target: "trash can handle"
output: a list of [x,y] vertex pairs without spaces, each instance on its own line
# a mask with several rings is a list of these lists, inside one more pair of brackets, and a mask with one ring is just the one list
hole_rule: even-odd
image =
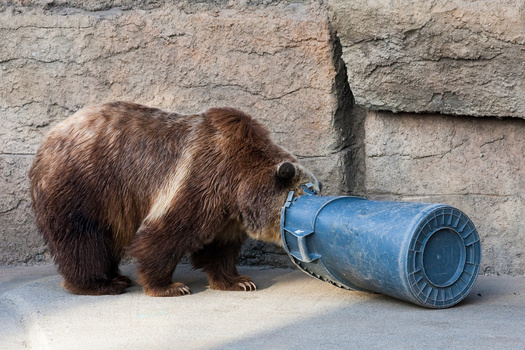
[[[283,239],[284,246],[288,254],[292,256],[299,261],[307,263],[314,261],[322,257],[320,254],[310,253],[308,249],[307,241],[307,237],[314,233],[314,231],[309,229],[299,228],[285,227],[285,216],[286,211],[290,206],[294,200],[294,191],[290,191],[285,204],[282,209],[281,216],[282,239]],[[293,236],[297,243],[295,244],[299,251],[291,251],[289,247],[290,246],[289,241]],[[316,195],[312,192],[306,192],[306,195]],[[311,184],[305,184],[305,189],[308,189]],[[287,236],[286,232],[289,233]]]
[[309,231],[301,229],[289,228],[284,227],[284,230],[289,233],[297,240],[297,246],[299,250],[298,252],[294,251],[290,251],[287,246],[286,248],[292,256],[300,261],[308,263],[316,260],[322,257],[320,254],[312,253],[308,252],[307,241],[307,237],[314,233],[314,231]]

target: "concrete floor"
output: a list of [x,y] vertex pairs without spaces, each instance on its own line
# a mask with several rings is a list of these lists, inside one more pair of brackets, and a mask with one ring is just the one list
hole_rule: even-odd
[[[525,277],[480,276],[467,298],[452,308],[440,310],[427,309],[383,295],[347,291],[315,279],[297,270],[254,267],[240,269],[241,273],[250,275],[260,288],[255,292],[222,292],[208,289],[204,273],[192,270],[188,265],[179,267],[174,278],[192,288],[193,295],[175,298],[152,298],[145,295],[140,286],[134,285],[124,294],[116,296],[80,296],[69,294],[60,287],[61,278],[51,265],[28,267],[0,267],[0,349],[247,349],[512,349],[525,349]],[[133,277],[134,265],[123,267],[124,272]]]

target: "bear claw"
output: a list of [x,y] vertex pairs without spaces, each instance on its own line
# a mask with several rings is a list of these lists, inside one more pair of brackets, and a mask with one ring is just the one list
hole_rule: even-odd
[[256,291],[257,289],[256,284],[251,281],[247,281],[243,282],[238,282],[237,285],[245,291]]
[[255,283],[247,276],[237,276],[227,281],[213,281],[215,280],[210,281],[210,287],[211,289],[227,291],[256,291],[257,287]]
[[231,290],[246,291],[256,291],[257,287],[255,283],[247,276],[240,276],[236,278],[237,282],[233,285]]
[[189,295],[191,294],[191,290],[186,286],[182,287],[180,289],[182,295]]
[[181,283],[173,283],[166,288],[144,288],[147,295],[155,297],[170,297],[177,296],[190,295],[191,291],[188,287]]

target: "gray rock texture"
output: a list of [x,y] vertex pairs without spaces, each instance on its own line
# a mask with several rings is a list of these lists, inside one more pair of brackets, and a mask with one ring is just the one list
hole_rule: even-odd
[[459,0],[441,1],[435,0],[416,2],[409,0],[376,1],[358,0],[354,1],[328,0],[333,25],[339,36],[343,47],[343,56],[348,68],[349,82],[358,104],[371,109],[399,112],[434,112],[472,116],[525,117],[525,4],[522,0],[479,0],[471,1]]
[[32,156],[0,155],[0,264],[13,263],[35,263],[46,260],[46,248],[42,243],[35,230],[30,198],[27,183],[26,172],[32,160]]
[[[16,1],[0,7],[0,113],[2,117],[0,128],[0,235],[1,245],[0,264],[34,262],[40,259],[45,250],[32,222],[26,175],[33,155],[46,131],[81,107],[116,100],[127,100],[184,113],[197,113],[216,106],[231,106],[243,110],[258,119],[271,130],[274,140],[294,153],[325,182],[328,194],[344,191],[346,146],[349,141],[346,119],[349,105],[341,95],[350,93],[346,81],[344,65],[336,53],[338,44],[329,28],[326,13],[319,4],[277,2],[257,5],[158,1],[110,1],[102,2],[80,1]],[[263,251],[275,251],[270,247],[262,247]]]

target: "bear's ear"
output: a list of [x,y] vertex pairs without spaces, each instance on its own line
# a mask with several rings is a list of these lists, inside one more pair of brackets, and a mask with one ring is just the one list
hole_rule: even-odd
[[295,166],[291,163],[289,162],[286,162],[279,164],[277,168],[277,177],[283,180],[289,180],[293,178],[295,176],[296,172]]

